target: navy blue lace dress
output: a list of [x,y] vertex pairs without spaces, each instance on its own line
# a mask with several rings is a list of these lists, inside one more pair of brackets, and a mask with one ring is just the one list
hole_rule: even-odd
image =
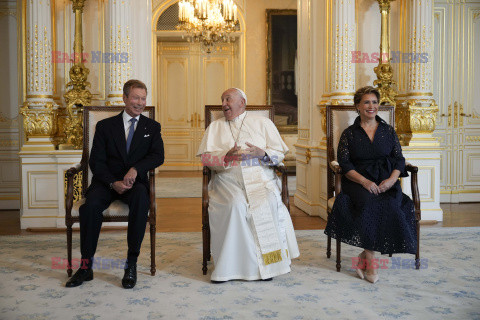
[[[342,191],[337,196],[327,223],[325,234],[348,244],[384,254],[397,253],[416,253],[416,231],[413,201],[402,192],[399,180],[388,191],[375,195],[369,192],[359,184],[350,180],[344,175],[342,179]],[[360,117],[357,117],[354,123],[344,131],[340,139],[337,154],[338,161],[344,173],[354,169],[363,176],[379,185],[383,180],[388,179],[395,168],[401,172],[401,177],[408,176],[405,169],[405,160],[395,130],[377,115],[376,119],[379,124],[372,142],[360,124]]]

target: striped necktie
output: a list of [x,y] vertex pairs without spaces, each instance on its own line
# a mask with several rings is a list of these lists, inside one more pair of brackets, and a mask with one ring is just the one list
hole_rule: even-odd
[[129,120],[131,123],[128,135],[126,144],[127,152],[128,154],[130,147],[133,137],[135,129],[135,123],[137,120],[136,118],[132,118]]

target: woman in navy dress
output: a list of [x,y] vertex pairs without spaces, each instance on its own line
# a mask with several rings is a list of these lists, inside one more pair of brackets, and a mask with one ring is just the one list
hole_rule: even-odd
[[365,278],[374,284],[378,279],[374,251],[382,254],[401,253],[416,253],[416,233],[413,201],[402,192],[398,178],[407,176],[405,168],[405,161],[395,130],[377,115],[380,97],[379,93],[374,87],[364,87],[355,92],[354,103],[359,114],[354,123],[343,132],[339,142],[337,158],[343,174],[342,179],[342,190],[337,196],[327,223],[325,234],[351,245],[360,247],[365,250],[359,255],[359,263],[356,270],[361,279]]

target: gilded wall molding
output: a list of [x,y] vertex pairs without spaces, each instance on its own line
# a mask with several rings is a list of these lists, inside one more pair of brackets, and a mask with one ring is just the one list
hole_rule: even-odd
[[310,129],[298,129],[298,138],[300,139],[309,140],[310,138]]
[[18,116],[10,119],[4,116],[2,112],[0,112],[0,128],[14,129],[18,129]]
[[16,18],[16,10],[14,9],[7,9],[3,8],[1,9],[0,10],[0,17],[7,16],[11,16]]

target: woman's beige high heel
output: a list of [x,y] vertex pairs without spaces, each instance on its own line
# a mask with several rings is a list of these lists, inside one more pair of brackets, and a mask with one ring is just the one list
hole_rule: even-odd
[[364,270],[366,267],[365,262],[365,258],[362,258],[362,254],[365,252],[363,252],[358,255],[359,260],[356,267],[356,272],[358,276],[362,279],[364,279]]
[[370,282],[374,284],[379,280],[378,272],[377,274],[368,274],[366,271],[364,274],[365,279]]

